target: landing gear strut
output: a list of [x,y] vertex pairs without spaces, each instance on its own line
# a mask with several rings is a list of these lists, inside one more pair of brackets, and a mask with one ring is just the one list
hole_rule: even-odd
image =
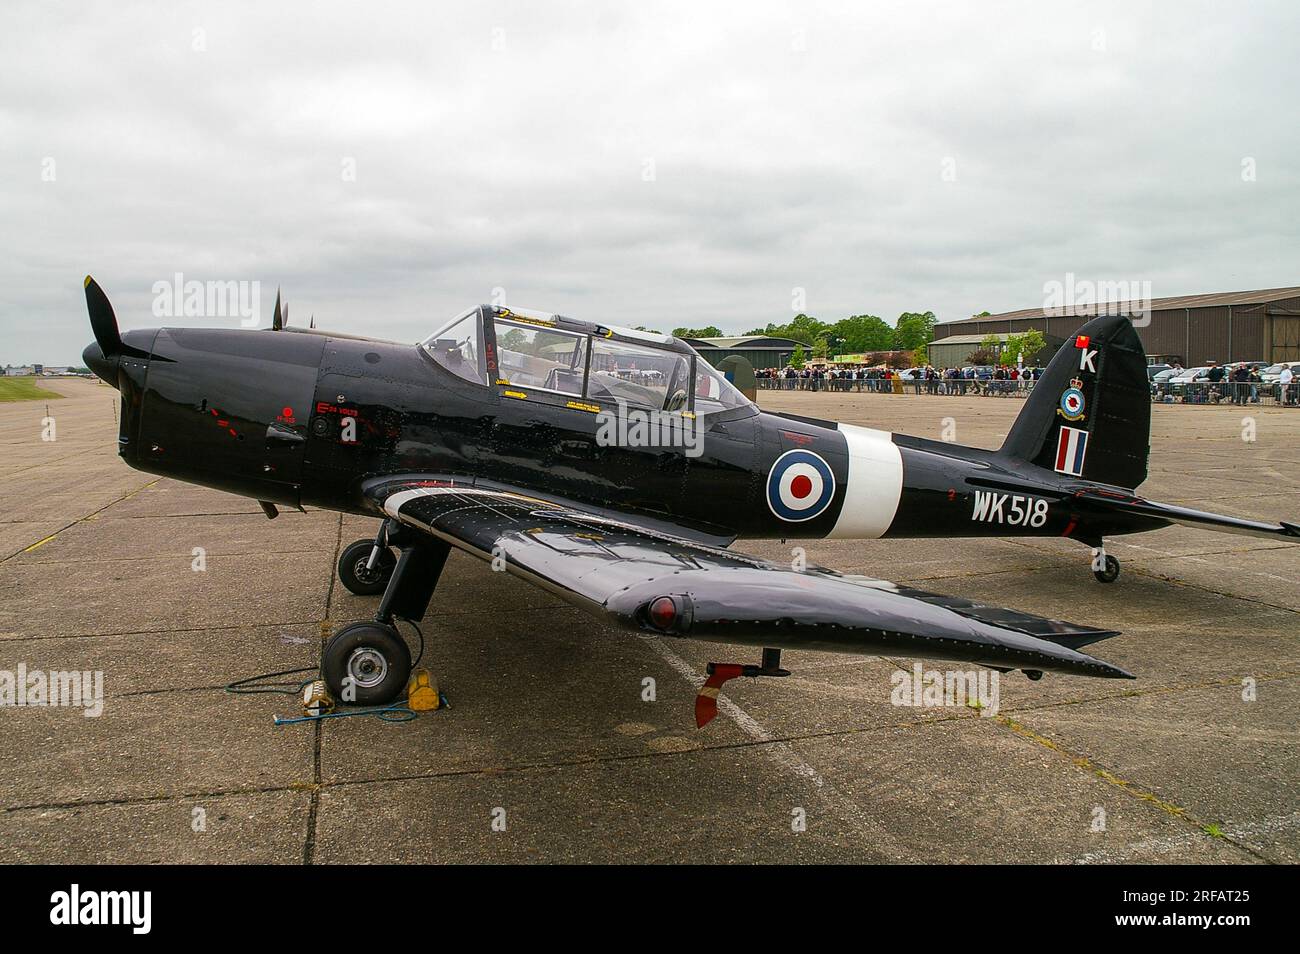
[[[345,703],[361,705],[379,705],[392,701],[405,689],[412,665],[410,651],[394,624],[395,619],[419,620],[423,618],[449,553],[449,545],[438,541],[411,541],[402,546],[401,554],[387,574],[380,604],[373,620],[349,624],[330,638],[323,649],[321,671],[331,695]],[[379,539],[394,543],[395,534],[389,532]],[[347,549],[363,544],[374,547],[374,541],[360,541]],[[381,534],[389,530],[386,524]],[[384,546],[382,551],[391,555]]]
[[695,708],[697,727],[701,728],[717,716],[717,698],[723,684],[731,679],[741,676],[754,677],[785,677],[790,675],[790,671],[780,667],[781,649],[763,648],[760,665],[748,665],[717,663],[710,662],[707,666],[708,678],[697,694]]

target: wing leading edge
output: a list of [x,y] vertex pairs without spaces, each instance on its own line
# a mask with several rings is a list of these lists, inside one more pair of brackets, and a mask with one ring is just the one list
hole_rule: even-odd
[[[388,516],[486,560],[502,560],[505,570],[542,586],[570,602],[633,631],[744,645],[878,655],[914,656],[974,663],[1004,670],[1050,671],[1114,678],[1134,678],[1123,669],[1078,652],[1077,647],[1118,634],[1114,631],[1085,627],[818,568],[803,571],[517,493],[469,486],[423,486],[391,493],[382,503]],[[665,596],[672,601],[673,614],[651,612]]]

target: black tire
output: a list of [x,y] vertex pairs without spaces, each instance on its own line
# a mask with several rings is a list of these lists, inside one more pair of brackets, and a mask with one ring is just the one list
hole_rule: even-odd
[[338,564],[339,579],[350,592],[362,597],[383,594],[397,562],[388,548],[382,548],[373,569],[366,568],[374,543],[372,539],[362,539],[348,545],[341,553]]
[[1094,570],[1093,572],[1095,577],[1099,582],[1106,583],[1114,582],[1118,577],[1120,573],[1120,565],[1118,560],[1114,556],[1106,555],[1103,570]]
[[385,704],[397,698],[406,687],[411,667],[410,650],[394,627],[374,622],[358,622],[343,628],[327,642],[322,655],[321,673],[331,694],[342,704],[364,706]]

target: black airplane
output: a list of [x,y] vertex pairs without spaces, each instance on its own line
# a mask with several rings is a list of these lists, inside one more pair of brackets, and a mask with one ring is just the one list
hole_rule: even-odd
[[759,409],[684,342],[668,336],[489,305],[468,309],[417,345],[286,326],[277,298],[272,330],[165,328],[119,332],[111,304],[90,276],[84,287],[95,340],[84,352],[85,364],[121,393],[119,453],[133,468],[253,498],[272,519],[280,506],[310,506],[382,518],[377,537],[348,545],[339,559],[339,578],[353,593],[382,595],[375,618],[343,627],[324,646],[321,671],[334,695],[366,705],[388,702],[404,689],[412,660],[394,621],[423,619],[451,547],[471,553],[629,631],[762,647],[758,665],[711,664],[695,710],[700,725],[713,716],[719,687],[733,676],[783,676],[782,648],[963,661],[1041,679],[1043,671],[1132,679],[1130,673],[1079,651],[1117,632],[1068,623],[816,567],[758,559],[727,549],[738,538],[820,538],[1062,536],[1091,547],[1097,580],[1114,581],[1120,566],[1103,548],[1104,538],[1177,524],[1300,541],[1300,526],[1232,518],[1149,501],[1133,491],[1147,478],[1150,400],[1142,343],[1126,317],[1092,319],[1061,348],[1033,389],[1000,450],[987,450]]

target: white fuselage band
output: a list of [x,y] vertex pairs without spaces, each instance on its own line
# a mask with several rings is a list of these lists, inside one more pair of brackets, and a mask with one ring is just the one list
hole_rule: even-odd
[[876,538],[882,536],[890,526],[897,512],[903,484],[903,468],[901,452],[889,432],[840,423],[839,430],[846,439],[849,461],[843,508],[828,538]]

